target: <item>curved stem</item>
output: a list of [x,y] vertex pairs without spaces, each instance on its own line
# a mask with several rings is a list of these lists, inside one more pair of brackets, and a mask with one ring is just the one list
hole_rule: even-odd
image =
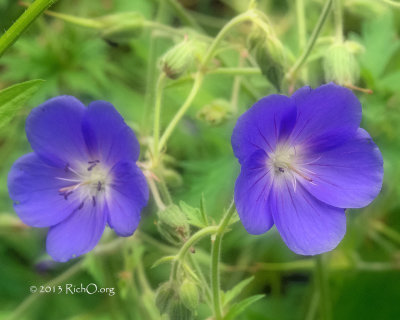
[[190,106],[197,94],[202,84],[204,77],[205,69],[207,65],[212,58],[215,54],[217,48],[225,36],[233,27],[242,22],[255,17],[257,15],[251,10],[237,16],[226,24],[220,31],[211,44],[199,68],[199,70],[196,74],[192,88],[187,98],[184,103],[175,115],[167,127],[161,138],[158,147],[159,152],[166,143],[176,126],[179,122]]
[[289,79],[292,79],[300,68],[304,63],[308,57],[311,52],[318,37],[325,22],[332,5],[333,0],[327,0],[318,21],[314,29],[306,47],[303,53],[295,63],[294,65],[289,71],[286,77]]
[[162,150],[163,147],[166,143],[176,126],[179,122],[180,120],[189,108],[201,86],[204,77],[202,73],[199,71],[196,75],[194,83],[190,92],[184,103],[175,115],[169,124],[161,137],[160,141],[158,145],[158,152]]
[[17,20],[0,38],[0,58],[4,53],[18,38],[30,25],[40,14],[58,0],[37,0],[31,4],[28,8]]
[[206,67],[206,66],[213,57],[217,48],[221,42],[222,40],[230,30],[231,29],[238,24],[252,18],[256,18],[256,14],[251,10],[237,16],[231,20],[222,28],[213,41],[210,46],[207,52],[206,53],[201,65],[200,70],[201,70]]
[[220,292],[220,279],[219,268],[221,247],[223,234],[231,219],[236,210],[233,201],[230,207],[221,221],[218,230],[218,232],[212,245],[211,260],[211,278],[212,298],[215,320],[222,320],[222,312]]
[[177,255],[174,263],[172,267],[171,275],[171,279],[175,280],[177,279],[178,271],[180,263],[184,258],[187,252],[194,244],[195,243],[204,237],[211,234],[218,232],[219,228],[218,226],[211,226],[202,229],[197,232],[188,239],[184,244],[179,251]]

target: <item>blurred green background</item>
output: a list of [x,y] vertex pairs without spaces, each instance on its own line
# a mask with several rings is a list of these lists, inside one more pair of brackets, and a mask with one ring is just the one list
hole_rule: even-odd
[[[74,95],[85,103],[95,100],[107,100],[115,105],[135,131],[141,141],[144,160],[150,134],[155,82],[159,68],[158,59],[186,33],[190,39],[207,35],[204,46],[217,34],[224,24],[247,8],[248,0],[99,0],[61,1],[52,7],[53,11],[83,18],[95,18],[115,13],[138,12],[148,21],[156,21],[180,31],[176,34],[146,27],[126,42],[102,37],[98,30],[93,30],[46,15],[41,16],[0,59],[0,89],[30,79],[44,79],[45,83],[29,102],[8,125],[0,130],[0,319],[7,319],[19,305],[19,319],[151,319],[148,309],[154,308],[154,290],[169,277],[170,266],[166,264],[150,268],[156,260],[177,250],[160,237],[155,226],[157,209],[151,201],[144,213],[139,232],[124,250],[106,250],[105,254],[89,254],[85,258],[63,264],[52,262],[45,250],[46,229],[35,229],[23,226],[14,212],[7,190],[7,173],[16,159],[30,150],[24,131],[24,122],[31,109],[51,97],[62,94]],[[343,0],[344,36],[352,42],[355,61],[360,72],[353,85],[373,90],[373,95],[355,91],[363,105],[363,127],[369,132],[381,150],[384,158],[385,176],[382,192],[368,208],[348,211],[347,234],[338,248],[324,257],[328,278],[332,319],[398,319],[400,314],[400,159],[400,7],[378,0]],[[183,200],[197,208],[203,193],[209,215],[217,222],[230,201],[239,168],[231,151],[230,138],[236,118],[261,97],[276,92],[275,86],[260,74],[236,76],[210,73],[188,112],[169,141],[168,154],[172,157],[166,176],[174,201]],[[248,308],[238,319],[256,320],[261,319],[319,319],[320,294],[315,273],[315,259],[295,255],[284,245],[275,229],[261,236],[250,236],[238,222],[224,238],[222,261],[222,288],[226,291],[245,278],[254,275],[256,279],[242,292],[241,297],[262,293],[267,295]],[[268,17],[285,50],[287,58],[283,67],[291,66],[302,50],[299,35],[297,1],[259,0],[258,6]],[[326,82],[325,54],[331,45],[335,34],[333,20],[330,15],[306,66],[307,74],[302,73],[294,84],[295,88],[308,84],[314,87]],[[249,25],[243,24],[228,35],[226,47],[213,62],[217,66],[237,67],[242,66],[257,67],[254,58],[245,59]],[[94,283],[103,287],[115,288],[115,296],[78,294],[72,295],[52,293],[32,297],[30,286],[40,286],[56,278],[61,285],[68,283],[75,285]],[[165,92],[162,113],[162,127],[166,125],[186,98],[191,87],[191,77],[186,75],[182,79],[170,82]],[[25,9],[17,1],[0,0],[0,30],[6,30]],[[306,36],[310,35],[320,14],[323,1],[304,0]],[[195,255],[208,278],[209,242],[202,241]],[[196,319],[204,319],[211,315],[203,302]],[[102,242],[106,244],[113,235],[112,231],[103,236]],[[189,74],[197,70],[195,61]],[[145,274],[147,283],[141,283]]]

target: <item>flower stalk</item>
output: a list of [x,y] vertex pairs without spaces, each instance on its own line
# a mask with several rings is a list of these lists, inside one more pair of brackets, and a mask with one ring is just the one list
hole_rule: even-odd
[[212,245],[211,256],[211,280],[212,300],[214,315],[216,320],[221,320],[223,313],[221,304],[220,289],[220,274],[219,269],[222,238],[231,219],[236,210],[234,203],[232,202],[231,206],[225,214],[219,225],[218,230]]
[[306,61],[310,54],[313,48],[326,21],[328,15],[332,6],[333,0],[327,0],[324,6],[318,21],[311,35],[307,45],[302,55],[298,59],[293,66],[289,71],[286,76],[287,79],[292,80],[295,76],[298,71]]
[[39,16],[48,8],[58,0],[35,0],[28,8],[17,20],[0,38],[0,58],[4,53],[19,37],[31,24],[35,19]]

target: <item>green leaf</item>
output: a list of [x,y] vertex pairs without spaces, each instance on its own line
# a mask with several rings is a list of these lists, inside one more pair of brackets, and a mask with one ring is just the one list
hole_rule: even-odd
[[224,305],[226,305],[231,301],[237,297],[243,290],[246,286],[248,286],[250,282],[254,280],[254,276],[252,276],[240,282],[230,290],[227,291],[224,298]]
[[265,296],[264,294],[258,294],[260,295],[255,295],[245,299],[234,305],[229,311],[224,318],[224,320],[231,320],[235,319],[247,308],[251,305]]
[[17,113],[37,91],[44,81],[39,79],[37,80],[33,80],[17,84],[10,87],[4,89],[0,91],[0,129],[4,126],[8,124]]
[[370,71],[370,72],[376,80],[381,77],[391,58],[396,51],[400,46],[400,45],[396,38],[393,15],[390,13],[376,17],[378,18],[366,20],[363,24],[362,29],[362,38],[358,40],[365,46],[365,52],[361,57],[361,62],[364,68]]
[[192,207],[183,201],[180,201],[180,206],[182,211],[184,212],[188,219],[188,222],[192,225],[197,227],[202,228],[207,226],[207,220],[206,222],[204,216],[201,211],[197,208]]

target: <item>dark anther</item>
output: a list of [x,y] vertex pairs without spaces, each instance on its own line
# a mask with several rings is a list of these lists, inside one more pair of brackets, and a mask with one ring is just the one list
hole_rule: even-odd
[[90,171],[98,164],[96,163],[94,163],[90,165],[87,170]]
[[281,167],[279,167],[278,170],[283,173],[285,172],[283,168]]
[[96,164],[101,162],[98,160],[94,160],[92,161],[88,161],[88,164],[95,164],[96,162]]
[[63,195],[65,200],[68,200],[68,196],[74,192],[72,191],[68,191],[70,192],[66,192],[61,195]]
[[93,206],[96,206],[96,200],[95,196],[92,196],[92,202]]
[[69,172],[69,164],[67,163],[64,169],[66,171],[64,172]]
[[81,210],[82,209],[84,205],[84,201],[79,205],[78,210]]
[[101,191],[102,185],[102,184],[99,180],[97,186],[97,191]]

